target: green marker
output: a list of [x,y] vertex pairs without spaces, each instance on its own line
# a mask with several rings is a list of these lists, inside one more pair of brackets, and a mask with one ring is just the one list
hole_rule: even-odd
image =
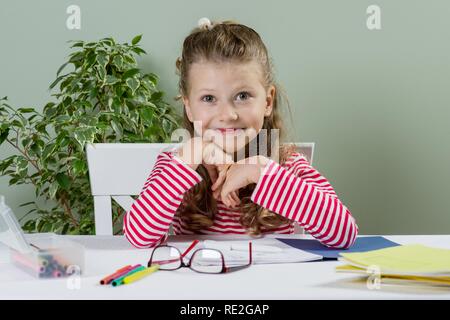
[[116,279],[115,279],[111,282],[112,286],[118,286],[124,284],[123,280],[124,280],[125,277],[130,276],[130,275],[145,269],[145,267],[143,266],[141,266],[137,268],[132,270],[128,273]]

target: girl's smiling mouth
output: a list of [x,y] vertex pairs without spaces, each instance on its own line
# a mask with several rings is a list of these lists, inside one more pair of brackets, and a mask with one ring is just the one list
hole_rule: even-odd
[[215,130],[219,132],[224,135],[238,135],[244,132],[244,128],[216,128]]

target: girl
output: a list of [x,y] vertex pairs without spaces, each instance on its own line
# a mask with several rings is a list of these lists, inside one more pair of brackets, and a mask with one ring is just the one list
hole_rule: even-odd
[[[296,222],[325,246],[337,248],[349,248],[354,242],[359,230],[349,210],[341,203],[329,182],[309,164],[305,157],[286,144],[268,148],[269,155],[263,155],[259,150],[256,155],[245,158],[249,153],[249,141],[261,140],[262,129],[279,130],[280,136],[284,137],[284,130],[280,116],[278,87],[274,80],[272,69],[267,50],[259,35],[252,28],[230,21],[212,24],[207,18],[202,18],[199,24],[184,41],[181,59],[177,58],[176,65],[180,79],[179,84],[180,96],[183,100],[185,126],[191,138],[178,149],[161,153],[140,194],[124,217],[124,233],[129,241],[137,248],[150,248],[165,241],[171,224],[175,234],[247,234],[256,236],[267,233],[289,234],[294,232]],[[268,132],[267,142],[271,147],[274,142]],[[238,160],[238,151],[245,150],[245,156]]]

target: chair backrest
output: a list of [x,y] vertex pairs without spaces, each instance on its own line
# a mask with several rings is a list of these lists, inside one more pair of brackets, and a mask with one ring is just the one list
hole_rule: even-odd
[[[96,235],[113,235],[111,199],[114,199],[124,210],[129,211],[134,200],[131,196],[140,194],[142,188],[155,163],[158,154],[167,149],[179,145],[176,143],[98,143],[94,144],[87,144],[86,149],[89,172],[90,183],[92,196],[94,197],[94,207]],[[299,152],[305,155],[311,164],[313,157],[314,143],[295,143],[299,148]]]

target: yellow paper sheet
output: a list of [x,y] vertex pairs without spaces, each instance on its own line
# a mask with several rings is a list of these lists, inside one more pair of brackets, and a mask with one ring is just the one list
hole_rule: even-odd
[[[418,276],[406,275],[384,274],[380,274],[381,279],[382,281],[386,279],[398,280],[399,283],[406,282],[419,282],[424,283],[441,285],[450,286],[450,276]],[[368,276],[373,273],[367,271],[366,269],[362,269],[351,265],[343,265],[341,266],[337,266],[336,269],[337,272],[353,273],[358,274],[363,274]]]
[[450,275],[450,250],[444,249],[428,247],[418,244],[412,245],[404,245],[365,252],[357,253],[341,253],[342,260],[352,265],[362,268],[366,268],[372,266],[379,268],[380,272],[384,274],[423,275],[442,275],[440,276]]

